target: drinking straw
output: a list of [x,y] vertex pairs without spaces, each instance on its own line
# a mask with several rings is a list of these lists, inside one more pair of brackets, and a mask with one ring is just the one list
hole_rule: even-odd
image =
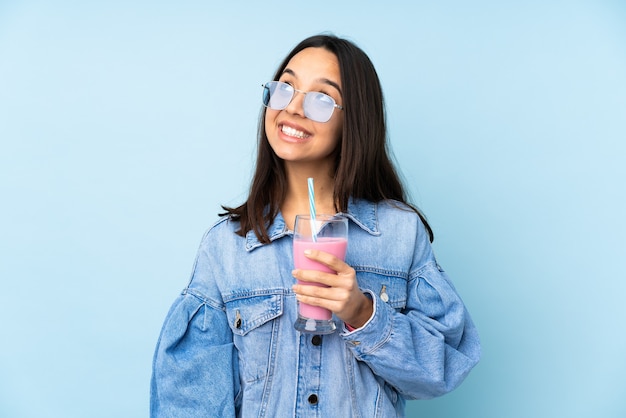
[[315,206],[314,187],[314,183],[313,178],[308,178],[308,189],[309,203],[310,213],[311,233],[313,241],[315,242],[317,241],[316,222],[316,211]]

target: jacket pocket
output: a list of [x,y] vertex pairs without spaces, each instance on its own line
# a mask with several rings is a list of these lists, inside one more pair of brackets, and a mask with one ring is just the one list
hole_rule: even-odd
[[379,297],[379,299],[398,311],[404,309],[407,302],[407,279],[398,274],[386,270],[366,267],[354,267],[357,275],[357,279],[359,286],[362,290],[369,290]]
[[284,303],[284,289],[256,291],[229,295],[224,298],[229,325],[233,333],[233,340],[238,353],[239,367],[240,376],[243,382],[252,382],[263,378],[271,371],[275,364],[277,337],[279,326],[278,321],[273,321],[282,315]]

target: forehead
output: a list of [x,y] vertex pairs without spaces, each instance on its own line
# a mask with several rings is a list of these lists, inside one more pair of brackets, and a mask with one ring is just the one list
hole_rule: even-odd
[[311,47],[298,52],[288,63],[283,73],[287,73],[292,75],[303,82],[312,82],[322,80],[328,80],[340,86],[341,84],[339,63],[335,54],[323,48],[315,47]]

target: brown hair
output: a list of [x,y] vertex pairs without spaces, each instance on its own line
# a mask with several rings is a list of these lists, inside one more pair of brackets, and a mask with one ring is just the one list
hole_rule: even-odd
[[[350,198],[359,198],[374,202],[385,200],[395,200],[408,205],[417,212],[425,226],[432,242],[433,233],[425,218],[418,209],[408,203],[405,190],[390,157],[388,148],[383,95],[378,76],[371,61],[363,51],[350,41],[330,35],[316,35],[303,40],[287,55],[272,78],[277,81],[290,60],[299,52],[310,47],[324,48],[336,55],[339,63],[342,91],[344,119],[342,137],[336,153],[334,195],[337,211],[346,212]],[[252,229],[261,242],[269,243],[267,229],[278,213],[285,198],[286,176],[283,161],[276,156],[269,144],[265,130],[265,112],[261,114],[258,127],[258,146],[256,167],[247,201],[237,208],[223,207],[226,212],[219,215],[229,215],[240,222],[238,233],[243,236]]]

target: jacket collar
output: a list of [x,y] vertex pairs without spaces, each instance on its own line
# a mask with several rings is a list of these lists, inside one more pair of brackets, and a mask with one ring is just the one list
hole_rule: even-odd
[[[358,199],[351,199],[348,204],[348,210],[344,213],[340,213],[348,218],[355,224],[369,234],[376,236],[381,235],[378,229],[377,208],[377,204],[369,201]],[[292,235],[293,231],[288,230],[282,214],[279,212],[267,231],[271,242],[287,235]],[[246,250],[251,251],[263,245],[255,235],[254,231],[251,230],[246,233]]]

